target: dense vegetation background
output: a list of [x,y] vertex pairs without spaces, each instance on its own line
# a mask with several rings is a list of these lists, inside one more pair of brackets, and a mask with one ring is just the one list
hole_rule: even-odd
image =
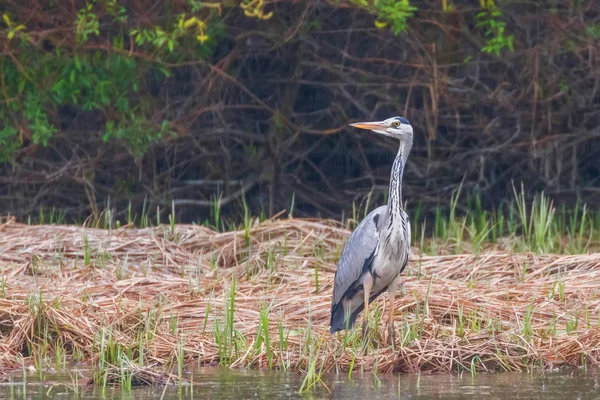
[[69,1],[3,0],[0,7],[0,211],[21,217],[56,208],[74,220],[109,207],[122,216],[130,203],[133,210],[177,207],[178,221],[198,221],[215,212],[215,199],[220,198],[221,211],[235,216],[242,212],[244,198],[253,213],[273,214],[294,204],[294,215],[340,216],[371,194],[371,205],[385,202],[389,170],[397,143],[347,128],[349,122],[405,115],[415,128],[415,144],[406,170],[404,195],[410,207],[422,206],[424,211],[449,203],[451,193],[463,182],[463,191],[480,198],[484,207],[498,207],[513,198],[513,183],[524,182],[529,194],[544,190],[558,201],[573,205],[577,198],[594,205],[600,201],[600,3],[594,0],[547,1],[371,0],[287,1],[107,0]]

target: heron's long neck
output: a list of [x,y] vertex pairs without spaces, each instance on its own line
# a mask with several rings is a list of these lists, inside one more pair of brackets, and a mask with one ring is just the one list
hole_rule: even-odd
[[388,209],[388,214],[391,219],[394,220],[394,216],[398,215],[402,209],[402,181],[404,168],[410,149],[402,140],[400,146],[392,167],[389,190]]

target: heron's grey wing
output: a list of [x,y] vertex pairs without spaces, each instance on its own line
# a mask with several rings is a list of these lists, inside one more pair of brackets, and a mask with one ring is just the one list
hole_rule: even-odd
[[346,292],[355,281],[359,279],[363,272],[365,266],[365,262],[371,262],[379,240],[379,228],[383,220],[386,210],[386,206],[381,206],[374,210],[365,217],[349,237],[342,252],[338,262],[334,280],[334,286],[332,300],[332,305],[339,303]]

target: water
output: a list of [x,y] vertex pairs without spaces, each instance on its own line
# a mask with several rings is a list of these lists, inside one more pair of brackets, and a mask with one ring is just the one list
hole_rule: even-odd
[[302,383],[302,376],[294,373],[276,372],[261,372],[253,370],[231,370],[207,368],[193,372],[194,390],[187,386],[179,389],[175,386],[134,388],[130,392],[108,387],[103,395],[98,387],[81,387],[84,379],[80,378],[79,391],[73,391],[73,377],[77,372],[57,374],[46,374],[44,381],[40,381],[37,374],[27,374],[27,385],[23,385],[23,374],[10,375],[10,380],[0,383],[0,399],[44,399],[48,398],[67,399],[169,399],[192,398],[235,399],[266,398],[270,400],[299,398],[312,399],[344,399],[393,398],[427,400],[434,399],[569,399],[600,399],[600,371],[595,369],[586,370],[572,369],[555,372],[478,374],[475,378],[465,374],[461,376],[447,374],[441,375],[381,375],[379,383],[371,374],[355,375],[351,381],[344,375],[327,375],[322,379],[332,393],[319,383],[312,393],[300,395],[298,391]]

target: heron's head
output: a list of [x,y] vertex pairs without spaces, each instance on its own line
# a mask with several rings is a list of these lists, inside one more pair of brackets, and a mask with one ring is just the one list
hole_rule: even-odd
[[397,116],[382,121],[366,122],[361,122],[350,124],[351,126],[362,129],[370,130],[377,133],[402,140],[408,139],[412,141],[413,129],[409,121],[405,117]]

